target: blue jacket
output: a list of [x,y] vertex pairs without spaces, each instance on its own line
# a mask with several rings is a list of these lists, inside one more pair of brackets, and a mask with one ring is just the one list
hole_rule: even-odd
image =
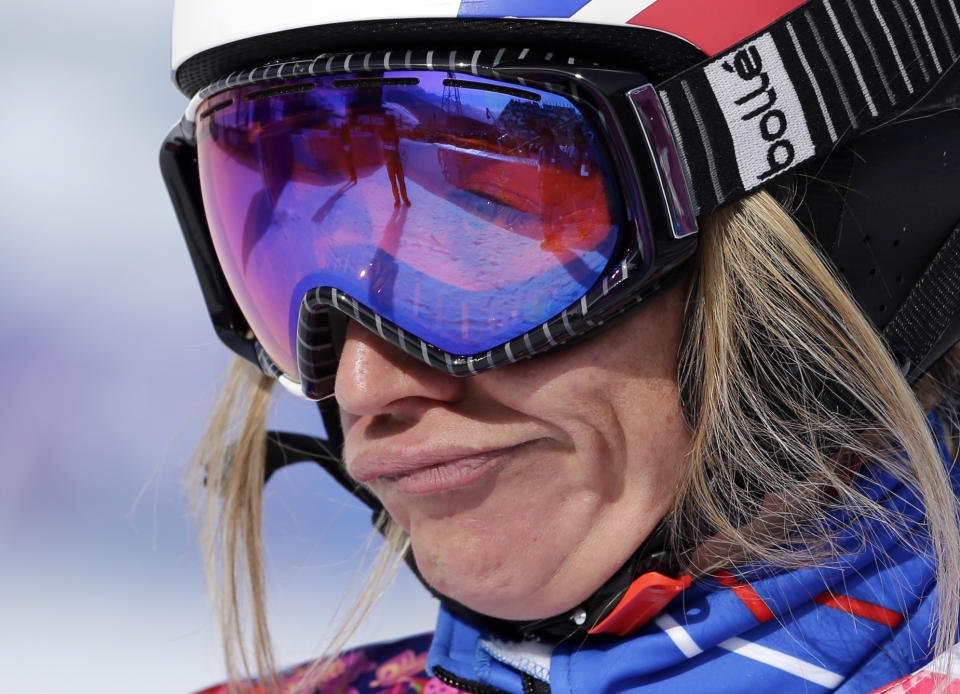
[[[867,694],[922,667],[930,660],[931,625],[938,593],[921,511],[911,503],[912,494],[883,475],[870,483],[870,495],[887,506],[901,509],[910,522],[903,535],[880,527],[863,527],[854,521],[846,541],[852,551],[842,560],[822,568],[791,571],[726,575],[722,581],[701,581],[688,589],[636,633],[626,637],[597,635],[553,644],[513,641],[483,630],[442,609],[427,666],[449,684],[472,682],[513,694],[537,691],[566,694],[617,692],[734,694],[746,691],[809,694]],[[863,535],[874,537],[866,547],[860,546]],[[535,690],[531,679],[543,684]]]

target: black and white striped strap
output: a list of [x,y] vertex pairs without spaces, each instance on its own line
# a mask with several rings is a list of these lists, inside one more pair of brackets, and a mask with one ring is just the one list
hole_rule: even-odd
[[658,92],[687,165],[699,215],[705,215],[784,174],[805,161],[826,155],[839,143],[895,117],[914,105],[957,59],[960,48],[960,0],[811,0],[750,39],[658,86]]

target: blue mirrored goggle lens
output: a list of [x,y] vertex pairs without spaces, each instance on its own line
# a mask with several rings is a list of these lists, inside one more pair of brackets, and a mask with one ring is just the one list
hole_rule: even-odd
[[331,286],[343,291],[413,335],[455,355],[483,352],[542,324],[582,297],[602,276],[617,249],[623,224],[621,195],[599,131],[573,102],[561,95],[456,73],[421,71],[317,78],[246,86],[208,99],[197,112],[197,146],[204,204],[215,248],[233,294],[263,348],[286,374],[296,375],[296,327],[301,299],[313,287]]

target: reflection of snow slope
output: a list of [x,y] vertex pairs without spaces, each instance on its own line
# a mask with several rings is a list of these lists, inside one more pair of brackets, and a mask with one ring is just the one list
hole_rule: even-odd
[[[481,157],[488,160],[494,160],[514,165],[525,166],[536,168],[537,162],[529,158],[529,156],[516,156],[470,148],[460,147],[444,143],[438,143],[435,148],[449,151],[473,157]],[[410,147],[415,146],[422,143],[409,142]]]
[[[450,201],[465,194],[444,181],[435,145],[403,142],[402,146],[408,196],[412,204],[407,211],[397,243],[386,237],[388,227],[395,223],[397,211],[386,167],[382,167],[353,187],[320,189],[301,185],[289,186],[277,204],[287,227],[306,229],[317,225],[313,221],[315,211],[325,206],[329,208],[323,218],[324,236],[314,240],[313,254],[323,249],[334,252],[337,246],[356,243],[373,244],[392,250],[397,260],[438,279],[470,290],[481,290],[508,285],[532,276],[547,274],[564,266],[564,262],[577,258],[598,273],[606,264],[606,257],[598,251],[580,252],[563,257],[541,247],[543,232],[537,219],[530,218],[510,231],[489,222],[489,218],[465,212],[463,206]],[[487,208],[497,208],[496,203],[478,199],[475,204]],[[331,207],[332,196],[338,196]]]
[[[479,216],[468,214],[460,206],[436,194],[438,188],[449,188],[451,194],[460,192],[444,184],[434,148],[428,144],[434,163],[430,172],[419,166],[405,166],[407,192],[411,202],[397,240],[387,238],[387,231],[396,220],[397,210],[386,167],[361,180],[358,184],[338,193],[340,187],[319,189],[301,185],[288,186],[278,201],[275,221],[281,221],[286,229],[306,230],[316,226],[313,220],[315,211],[327,205],[322,237],[302,236],[295,243],[310,241],[311,249],[303,248],[309,255],[335,253],[338,246],[358,244],[397,248],[394,254],[397,260],[438,279],[467,289],[482,290],[505,285],[560,268],[562,264],[556,255],[541,248],[542,236],[532,238],[498,228]],[[268,232],[260,244],[274,237],[279,243],[290,243],[290,233],[274,234]],[[603,260],[597,257],[596,261],[602,268]]]
[[[270,226],[259,236],[248,263],[247,285],[263,288],[252,292],[258,302],[271,301],[258,312],[267,315],[288,315],[293,326],[303,287],[293,290],[308,277],[310,286],[335,285],[386,315],[402,315],[419,323],[408,329],[440,347],[453,344],[438,331],[456,331],[456,341],[470,341],[479,352],[505,340],[518,324],[533,327],[577,300],[596,280],[608,260],[601,252],[568,253],[565,258],[542,246],[542,235],[511,233],[445,198],[441,193],[465,194],[443,181],[435,145],[419,143],[416,157],[403,142],[407,193],[412,205],[396,207],[386,165],[356,183],[322,187],[291,181],[280,193]],[[290,340],[284,327],[276,326],[275,344],[282,345]],[[483,199],[479,204],[496,205]]]
[[395,102],[384,102],[385,109],[396,116],[399,124],[405,127],[414,127],[420,124],[420,118],[407,107]]
[[611,219],[604,177],[601,168],[570,159],[558,161],[531,155],[520,156],[470,147],[474,141],[461,137],[462,142],[433,144],[415,141],[403,142],[406,175],[446,200],[454,202],[468,213],[486,219],[492,227],[540,241],[565,264],[582,254],[598,250],[606,255],[615,241],[612,236],[615,224]]

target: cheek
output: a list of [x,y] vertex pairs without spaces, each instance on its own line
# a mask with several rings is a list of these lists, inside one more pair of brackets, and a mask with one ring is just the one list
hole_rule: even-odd
[[667,512],[680,485],[691,440],[691,434],[682,410],[676,379],[675,360],[670,360],[656,377],[624,382],[611,401],[611,408],[616,414],[617,431],[613,434],[621,437],[624,484],[625,491],[646,514],[655,509],[660,516]]
[[544,387],[530,393],[521,406],[532,412],[562,433],[575,453],[582,476],[592,481],[589,485],[609,499],[619,497],[628,482],[640,479],[657,488],[658,495],[671,495],[690,443],[690,434],[681,406],[677,384],[675,351],[671,348],[656,354],[652,349],[631,362],[624,361],[615,365],[587,363],[567,370]]
[[649,402],[653,406],[634,422],[634,426],[625,425],[625,446],[627,463],[625,467],[625,486],[636,491],[634,495],[644,497],[666,512],[677,491],[684,473],[687,452],[690,445],[691,434],[683,416],[678,399],[675,392],[664,394],[663,398],[651,397]]
[[[683,476],[691,435],[681,407],[677,374],[684,305],[684,288],[679,286],[649,306],[620,322],[611,330],[584,344],[588,349],[557,352],[554,359],[545,359],[526,375],[539,387],[524,387],[523,380],[515,390],[504,389],[504,398],[513,393],[515,406],[545,419],[568,437],[592,489],[603,495],[614,512],[624,514],[624,524],[635,522],[648,526],[651,515],[662,516],[669,508]],[[608,516],[612,524],[620,521]]]

